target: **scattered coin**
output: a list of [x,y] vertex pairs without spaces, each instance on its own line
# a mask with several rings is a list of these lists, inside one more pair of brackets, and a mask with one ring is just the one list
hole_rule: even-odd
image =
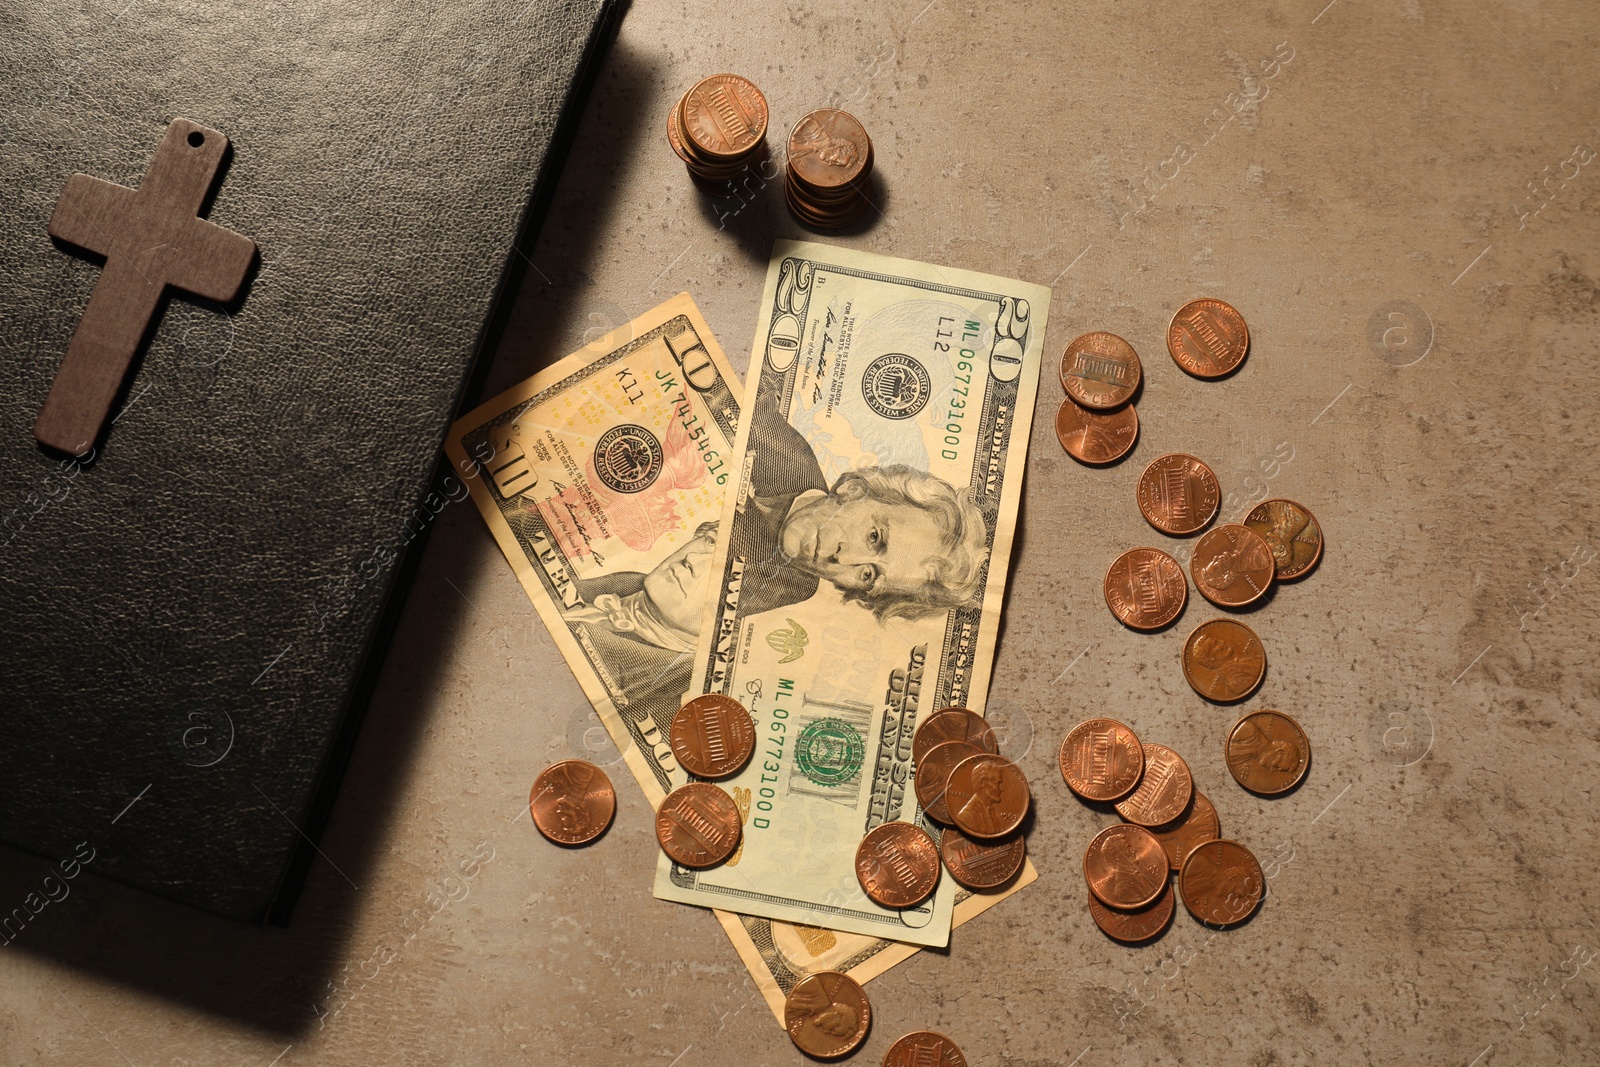
[[1125,625],[1138,630],[1156,630],[1168,625],[1182,612],[1186,603],[1188,584],[1181,567],[1171,555],[1153,548],[1135,548],[1119,556],[1108,569],[1103,585],[1105,600],[1112,613]]
[[958,1046],[947,1036],[931,1031],[916,1031],[900,1038],[886,1051],[881,1067],[967,1067],[967,1061]]
[[669,731],[671,748],[678,761],[688,773],[700,778],[719,779],[734,775],[745,766],[755,748],[755,728],[749,713],[736,699],[719,694],[705,694],[685,703],[674,718]]
[[1174,314],[1167,333],[1167,345],[1172,358],[1187,373],[1202,379],[1220,378],[1234,371],[1245,359],[1249,346],[1249,331],[1241,314],[1226,302],[1203,297],[1187,303]]
[[1275,566],[1275,576],[1278,581],[1290,581],[1303,576],[1315,566],[1322,554],[1323,538],[1319,523],[1308,509],[1292,500],[1279,498],[1265,501],[1255,507],[1244,520],[1245,525],[1263,537],[1271,549]]
[[977,841],[967,837],[953,826],[942,830],[940,846],[941,858],[955,880],[969,889],[980,890],[995,888],[1006,883],[1021,869],[1026,853],[1025,843],[1020,834],[993,842]]
[[992,729],[983,717],[963,707],[947,707],[931,715],[916,732],[913,738],[913,762],[920,763],[929,749],[936,745],[951,741],[965,741],[986,752],[998,754],[999,745]]
[[656,817],[656,835],[663,850],[674,863],[684,867],[702,868],[721,863],[736,850],[742,834],[740,811],[731,796],[715,785],[697,782],[681,786],[667,795],[658,809]]
[[871,139],[857,118],[840,109],[824,108],[807,113],[796,124],[789,137],[784,196],[793,216],[812,228],[830,229],[842,227],[858,220],[871,205],[871,177],[874,155]]
[[1244,607],[1260,599],[1272,585],[1275,571],[1273,552],[1267,541],[1253,530],[1239,524],[1225,524],[1208,531],[1196,542],[1190,565],[1196,588],[1210,601],[1223,607]]
[[952,822],[967,836],[987,840],[1005,836],[1019,827],[1029,807],[1030,793],[1026,777],[1016,765],[1001,756],[986,753],[970,757],[955,766],[949,777],[946,800]]
[[1264,873],[1252,852],[1244,845],[1228,839],[1218,839],[1200,845],[1190,853],[1180,873],[1178,884],[1186,908],[1198,921],[1215,925],[1227,925],[1239,922],[1248,917],[1260,903],[1265,889]]
[[1122,942],[1137,943],[1152,939],[1164,931],[1170,922],[1175,910],[1175,896],[1169,881],[1155,902],[1141,909],[1126,911],[1107,908],[1091,891],[1088,895],[1089,911],[1097,926],[1110,937]]
[[1166,854],[1149,830],[1127,823],[1119,823],[1106,827],[1091,840],[1084,857],[1084,873],[1091,893],[1108,906],[1126,910],[1140,909],[1156,901],[1168,884],[1168,867]]
[[1138,435],[1139,423],[1134,405],[1128,404],[1109,412],[1094,411],[1084,407],[1069,397],[1064,398],[1056,419],[1056,430],[1060,443],[1069,455],[1081,462],[1092,465],[1107,465],[1120,460],[1133,448]]
[[957,764],[970,757],[981,754],[983,750],[977,746],[963,741],[950,741],[935,746],[927,751],[920,760],[914,760],[914,785],[918,802],[929,817],[941,823],[949,824],[951,820],[946,801],[947,787],[951,772]]
[[1243,699],[1256,689],[1264,675],[1267,656],[1260,640],[1250,627],[1231,619],[1214,619],[1201,624],[1188,637],[1181,656],[1184,675],[1196,692],[1206,699],[1219,703],[1227,703]]
[[1068,344],[1061,361],[1060,378],[1068,396],[1085,407],[1097,410],[1108,410],[1124,404],[1134,395],[1141,380],[1142,368],[1138,355],[1131,345],[1121,337],[1107,332],[1097,331],[1081,335]]
[[1196,789],[1190,806],[1182,816],[1163,826],[1150,828],[1166,853],[1171,871],[1179,871],[1190,852],[1204,842],[1220,837],[1220,822],[1215,808],[1209,800]]
[[864,1042],[871,1023],[871,1007],[862,986],[846,974],[833,971],[820,971],[808,975],[795,984],[786,998],[784,1011],[785,1027],[796,1047],[809,1056],[825,1059],[837,1059],[854,1051]]
[[1162,532],[1180,536],[1194,533],[1204,528],[1216,514],[1220,503],[1220,492],[1216,477],[1207,465],[1192,455],[1176,453],[1158,457],[1147,466],[1138,483],[1137,496],[1141,512],[1149,523]]
[[1309,768],[1311,753],[1309,741],[1302,728],[1292,717],[1274,710],[1261,710],[1244,715],[1231,730],[1225,743],[1225,760],[1235,779],[1246,789],[1259,794],[1272,795],[1289,791],[1301,781]]
[[698,187],[713,195],[725,191],[718,187],[767,158],[766,134],[768,115],[767,102],[756,85],[737,75],[719,74],[698,82],[681,97],[669,114],[667,128],[669,144],[685,165]]
[[1144,768],[1143,749],[1137,736],[1126,725],[1108,718],[1093,718],[1076,725],[1064,739],[1059,756],[1059,765],[1065,782],[1074,793],[1087,800],[1101,802],[1115,801],[1131,792],[1138,784]]
[[537,776],[530,793],[529,808],[534,824],[541,834],[553,842],[565,845],[584,844],[598,837],[612,821],[616,808],[616,798],[612,783],[601,768],[582,760],[563,760],[548,767]]
[[925,831],[910,822],[885,822],[866,834],[858,846],[855,859],[855,867],[858,880],[868,897],[885,908],[908,908],[920,903],[932,893],[939,879],[941,864],[939,848]]
[[1115,805],[1117,812],[1130,823],[1143,827],[1163,826],[1181,815],[1189,805],[1193,788],[1192,775],[1185,761],[1172,749],[1160,744],[1145,743],[1143,747],[1144,769],[1138,787],[1129,795]]

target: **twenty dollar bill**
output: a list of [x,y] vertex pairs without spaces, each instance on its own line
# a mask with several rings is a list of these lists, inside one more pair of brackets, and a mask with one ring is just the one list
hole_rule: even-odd
[[654,893],[667,899],[923,945],[947,944],[956,887],[949,878],[919,907],[887,910],[865,898],[853,861],[861,836],[887,820],[924,822],[912,786],[911,738],[919,722],[944,705],[983,708],[994,650],[1040,366],[1049,291],[1041,286],[810,243],[778,242],[768,271],[734,462],[711,568],[711,587],[686,693],[725,693],[746,705],[757,723],[757,753],[746,770],[723,786],[751,798],[740,862],[699,872],[660,860]]

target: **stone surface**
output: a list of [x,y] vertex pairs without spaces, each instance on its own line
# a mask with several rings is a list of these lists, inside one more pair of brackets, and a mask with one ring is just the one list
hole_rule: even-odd
[[[1092,471],[1064,455],[1051,430],[1061,388],[1046,371],[990,708],[1013,722],[1008,746],[1034,782],[1036,886],[955,933],[949,953],[924,952],[869,985],[876,1028],[854,1063],[875,1063],[899,1034],[924,1027],[952,1035],[976,1065],[1405,1063],[1453,1066],[1600,1062],[1596,912],[1597,685],[1596,368],[1600,296],[1600,130],[1593,126],[1600,10],[1579,0],[1272,0],[1259,4],[945,4],[637,2],[606,64],[490,377],[495,392],[682,289],[691,291],[742,373],[771,239],[798,235],[775,184],[720,204],[696,193],[663,136],[667,108],[694,79],[725,68],[752,77],[769,96],[775,141],[804,110],[833,101],[859,115],[875,139],[882,215],[833,241],[1052,285],[1047,357],[1087,329],[1116,331],[1143,355],[1142,441],[1121,465]],[[553,848],[526,821],[528,784],[553,759],[604,751],[597,722],[472,506],[451,504],[435,527],[318,863],[290,930],[238,928],[88,877],[41,911],[0,958],[0,1060],[8,1064],[658,1064],[662,1067],[801,1063],[709,915],[650,897],[655,848],[647,805],[623,772],[616,825],[589,849]],[[1105,566],[1138,543],[1187,550],[1144,525],[1132,494],[1143,464],[1169,449],[1197,453],[1217,470],[1232,520],[1260,495],[1288,495],[1315,510],[1329,543],[1319,570],[1248,614],[1271,657],[1264,688],[1239,710],[1208,706],[1183,683],[1177,653],[1188,630],[1216,612],[1196,596],[1175,628],[1150,636],[1120,628],[1099,594]],[[1266,905],[1244,928],[1213,935],[1181,912],[1161,941],[1127,949],[1100,936],[1086,911],[1081,851],[1107,817],[1074,800],[1053,765],[1064,731],[1088,714],[1113,715],[1184,754],[1230,835],[1253,847],[1270,877]],[[1277,800],[1246,795],[1227,775],[1221,743],[1239,712],[1264,705],[1296,715],[1316,750],[1307,782]],[[1216,384],[1188,379],[1165,354],[1162,332],[1173,309],[1199,294],[1228,299],[1250,322],[1254,350],[1238,375]],[[0,880],[6,909],[37,888],[47,865],[11,854]]]

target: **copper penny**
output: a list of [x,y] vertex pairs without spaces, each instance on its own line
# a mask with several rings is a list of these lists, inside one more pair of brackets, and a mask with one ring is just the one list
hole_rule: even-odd
[[748,761],[755,748],[755,727],[747,710],[735,699],[719,694],[705,694],[685,703],[674,718],[669,731],[671,748],[678,761],[688,773],[700,778],[721,779],[737,774]]
[[1124,724],[1108,718],[1092,718],[1077,725],[1065,736],[1059,755],[1059,766],[1065,782],[1074,793],[1087,800],[1101,802],[1115,801],[1128,794],[1138,785],[1144,766],[1143,748],[1137,736]]
[[1226,302],[1209,298],[1202,298],[1187,303],[1174,314],[1167,333],[1167,345],[1172,358],[1187,373],[1202,379],[1220,378],[1234,371],[1245,359],[1249,346],[1249,331],[1241,314]]
[[1067,453],[1080,462],[1092,465],[1106,465],[1120,460],[1134,447],[1138,434],[1138,418],[1134,405],[1128,404],[1109,412],[1100,412],[1083,407],[1069,396],[1063,399],[1056,421],[1057,438]]
[[1135,394],[1142,376],[1142,368],[1138,355],[1130,344],[1118,335],[1097,331],[1078,336],[1068,344],[1060,363],[1060,378],[1067,395],[1085,407],[1098,410],[1107,410],[1124,404]]
[[768,117],[767,103],[759,89],[748,80],[733,74],[718,74],[700,81],[686,93],[680,105],[681,132],[689,150],[718,161],[735,157],[755,147],[765,136]]
[[1210,467],[1192,455],[1174,453],[1159,457],[1150,463],[1140,477],[1137,489],[1137,498],[1141,512],[1149,523],[1162,532],[1180,536],[1194,533],[1205,527],[1216,514],[1220,503],[1220,493],[1217,480]]
[[920,903],[932,893],[939,880],[941,865],[939,849],[927,832],[911,823],[895,821],[882,824],[866,834],[858,846],[855,858],[855,868],[858,880],[867,896],[884,908],[908,908]]
[[902,1036],[888,1049],[882,1061],[882,1067],[967,1067],[967,1061],[958,1046],[947,1036],[931,1031],[918,1031]]
[[921,759],[914,761],[914,786],[918,802],[928,816],[941,823],[948,824],[952,821],[946,802],[946,793],[951,772],[957,764],[972,756],[981,754],[984,750],[965,741],[950,741],[935,746],[927,751]]
[[599,767],[581,760],[564,760],[550,766],[538,775],[531,790],[529,802],[530,815],[540,833],[553,842],[565,845],[584,844],[598,837],[610,823],[616,811],[615,793],[609,778]]
[[980,890],[995,888],[1006,883],[1021,869],[1026,853],[1025,842],[1020,834],[992,842],[972,840],[953,826],[942,831],[940,845],[941,858],[955,880],[969,889]]
[[999,746],[992,729],[982,717],[963,707],[947,707],[933,714],[918,729],[913,738],[913,762],[919,764],[930,749],[939,744],[951,741],[964,741],[974,745],[984,752],[999,753]]
[[1243,525],[1225,524],[1208,531],[1196,542],[1189,566],[1197,589],[1210,601],[1223,607],[1243,607],[1261,599],[1272,585],[1275,570],[1272,550],[1264,538]]
[[672,861],[680,866],[697,868],[715,865],[727,859],[736,850],[742,835],[742,822],[736,802],[722,789],[712,784],[696,782],[679,787],[666,796],[656,814],[656,835],[663,850]]
[[871,1024],[871,1007],[862,986],[848,975],[834,971],[820,971],[807,975],[793,986],[785,1000],[784,1023],[793,1043],[804,1053],[815,1058],[830,1059],[840,1058],[856,1050],[865,1040]]
[[1231,730],[1225,743],[1225,760],[1235,779],[1246,789],[1259,794],[1272,795],[1285,792],[1295,787],[1307,773],[1311,757],[1309,740],[1300,725],[1290,716],[1274,710],[1261,710],[1244,715]]
[[1091,892],[1088,897],[1089,911],[1097,926],[1109,937],[1127,943],[1138,943],[1152,939],[1164,931],[1170,922],[1175,911],[1175,896],[1169,881],[1155,902],[1137,910],[1127,911],[1108,908]]
[[689,153],[683,139],[683,135],[679,123],[681,119],[682,98],[680,98],[669,112],[667,124],[667,133],[669,145],[677,156],[687,165],[692,165],[696,163],[696,158]]
[[854,182],[866,172],[871,163],[871,142],[862,124],[852,115],[840,109],[824,108],[809,112],[795,124],[787,141],[788,165],[791,174],[812,192],[837,190]]
[[1320,525],[1310,511],[1295,501],[1280,498],[1265,501],[1253,508],[1243,523],[1265,539],[1273,555],[1276,580],[1289,581],[1303,576],[1315,566],[1322,554],[1323,538]]
[[1219,839],[1201,844],[1190,853],[1179,875],[1178,884],[1186,908],[1198,921],[1215,925],[1227,925],[1242,921],[1254,911],[1264,895],[1265,881],[1261,867],[1252,852],[1244,845],[1228,839]]
[[1164,826],[1151,828],[1152,833],[1162,845],[1173,871],[1181,870],[1184,861],[1194,848],[1207,841],[1220,837],[1220,823],[1214,805],[1196,789],[1191,804],[1181,817]]
[[1171,822],[1185,811],[1189,804],[1193,790],[1193,779],[1186,762],[1172,749],[1160,744],[1147,743],[1143,745],[1144,771],[1136,790],[1115,805],[1117,812],[1130,823],[1143,827],[1156,827]]
[[1266,659],[1264,647],[1252,628],[1231,619],[1214,619],[1201,624],[1188,637],[1182,653],[1183,672],[1190,685],[1203,697],[1216,703],[1227,703],[1243,699],[1255,690],[1264,676]]
[[1168,866],[1165,853],[1152,834],[1144,828],[1127,823],[1119,823],[1105,828],[1091,840],[1083,860],[1085,877],[1092,894],[1110,907],[1129,910],[1141,908],[1156,901],[1168,883]]
[[985,753],[964,759],[951,771],[946,792],[946,801],[952,821],[966,836],[986,840],[1002,837],[1017,829],[1027,812],[1031,797],[1026,777],[1016,765],[998,755]]
[[1153,548],[1135,548],[1120,555],[1108,569],[1103,584],[1104,597],[1110,610],[1124,625],[1137,630],[1157,630],[1167,625],[1180,615],[1186,605],[1188,584],[1181,567],[1171,555]]

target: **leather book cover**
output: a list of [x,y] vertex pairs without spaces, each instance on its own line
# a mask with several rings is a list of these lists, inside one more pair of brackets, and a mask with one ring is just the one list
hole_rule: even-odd
[[[19,0],[0,16],[0,375],[0,842],[61,862],[94,850],[86,869],[213,912],[247,921],[284,920],[324,822],[410,568],[434,514],[466,493],[461,474],[440,467],[440,444],[470,384],[476,353],[497,333],[501,293],[521,275],[518,245],[543,210],[591,70],[617,15],[611,0],[471,0],[450,4],[259,3],[254,0],[87,0],[69,5]],[[48,236],[52,212],[74,174],[137,189],[170,123],[182,116],[231,140],[200,217],[254,241],[259,253],[237,298],[224,305],[169,289],[92,453],[81,461],[42,450],[31,431],[106,261]]]

